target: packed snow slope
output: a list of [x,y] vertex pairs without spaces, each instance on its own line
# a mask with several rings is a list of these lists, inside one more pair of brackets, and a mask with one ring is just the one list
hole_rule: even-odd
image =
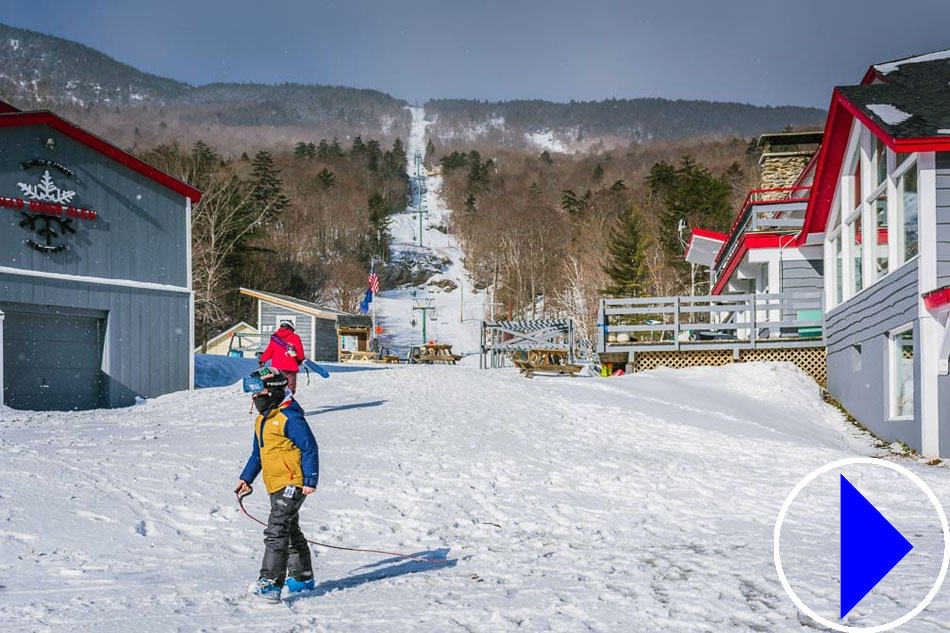
[[[511,631],[813,631],[782,592],[772,562],[771,534],[784,495],[809,471],[834,459],[874,452],[833,409],[823,403],[813,382],[789,365],[741,364],[718,368],[656,371],[617,378],[520,378],[514,370],[482,371],[468,367],[407,366],[342,372],[302,387],[299,397],[320,445],[321,476],[318,491],[304,504],[300,523],[309,537],[324,542],[445,557],[449,565],[430,565],[382,556],[314,548],[318,589],[313,595],[270,606],[258,605],[245,592],[257,576],[262,549],[261,528],[239,513],[232,492],[251,445],[250,401],[237,385],[171,394],[131,408],[85,412],[24,412],[0,408],[0,631],[16,631],[280,631],[490,632]],[[947,631],[950,609],[939,600],[902,631]],[[945,499],[950,492],[950,470],[907,463]],[[247,501],[250,512],[267,517],[261,486]]]
[[[390,231],[392,238],[390,251],[392,264],[422,266],[438,271],[422,285],[407,285],[383,290],[375,299],[383,345],[404,356],[408,346],[422,344],[422,312],[412,310],[415,305],[430,305],[435,309],[427,313],[426,341],[451,344],[454,353],[463,355],[463,364],[476,364],[480,341],[480,323],[485,316],[486,292],[475,290],[464,266],[461,248],[455,236],[450,233],[451,210],[447,207],[442,196],[442,176],[427,176],[423,173],[425,184],[424,202],[415,207],[410,204],[405,211],[392,217]],[[407,170],[411,177],[416,174],[415,153],[425,154],[427,121],[422,107],[410,108],[412,118],[411,131],[407,146],[408,163]],[[420,226],[419,211],[425,211],[422,215],[422,242],[420,247],[419,240]]]

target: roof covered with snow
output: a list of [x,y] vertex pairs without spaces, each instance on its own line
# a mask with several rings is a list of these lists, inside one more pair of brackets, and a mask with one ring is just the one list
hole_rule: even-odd
[[873,81],[860,85],[837,88],[846,99],[868,116],[893,138],[915,138],[940,136],[940,130],[950,128],[950,108],[946,108],[950,100],[950,50],[916,56],[872,66]]

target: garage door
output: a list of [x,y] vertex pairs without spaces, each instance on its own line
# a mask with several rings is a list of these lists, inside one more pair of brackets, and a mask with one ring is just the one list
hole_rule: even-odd
[[100,318],[62,314],[46,314],[5,311],[3,330],[4,404],[16,409],[39,410],[66,410],[95,408],[101,405],[103,386],[101,367],[104,320]]

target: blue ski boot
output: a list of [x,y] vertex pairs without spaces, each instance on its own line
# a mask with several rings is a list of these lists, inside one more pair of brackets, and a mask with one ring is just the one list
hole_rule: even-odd
[[288,577],[285,583],[285,586],[289,593],[295,593],[303,591],[312,591],[315,587],[315,583],[314,579],[300,580]]
[[261,578],[258,582],[257,590],[254,593],[262,599],[274,603],[280,602],[281,596],[281,587],[277,586],[273,580],[265,578]]

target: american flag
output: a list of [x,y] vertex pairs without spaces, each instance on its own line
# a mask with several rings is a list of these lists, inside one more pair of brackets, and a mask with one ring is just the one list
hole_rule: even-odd
[[379,281],[375,271],[374,265],[371,269],[368,280],[369,288],[373,294],[379,293]]

